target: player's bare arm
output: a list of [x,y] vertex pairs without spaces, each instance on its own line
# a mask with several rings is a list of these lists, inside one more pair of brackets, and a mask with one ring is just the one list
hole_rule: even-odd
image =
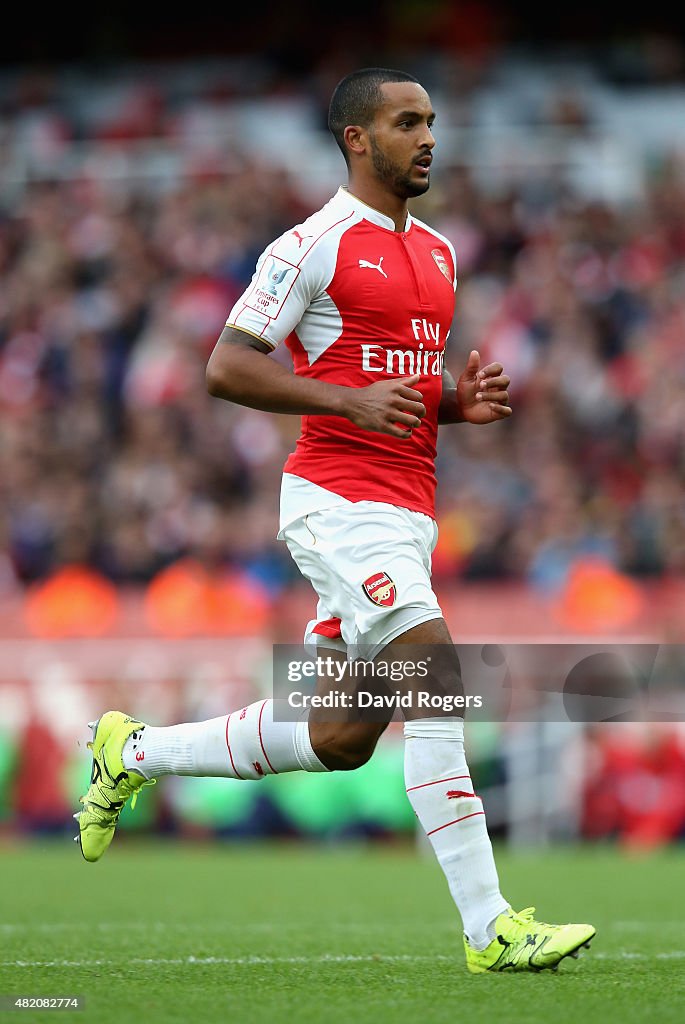
[[512,412],[509,402],[508,388],[510,383],[510,377],[504,373],[502,365],[496,361],[480,369],[480,354],[474,349],[470,354],[465,368],[457,383],[447,369],[442,372],[442,395],[438,412],[438,423],[443,424],[461,422],[484,424],[507,418]]
[[298,376],[269,357],[272,348],[248,333],[232,327],[225,327],[210,358],[207,369],[207,387],[210,394],[241,405],[269,412],[299,415],[324,415],[345,417],[362,429],[387,434],[402,439],[409,438],[425,414],[421,393],[416,387],[420,379],[420,375],[377,382],[363,388],[354,388]]

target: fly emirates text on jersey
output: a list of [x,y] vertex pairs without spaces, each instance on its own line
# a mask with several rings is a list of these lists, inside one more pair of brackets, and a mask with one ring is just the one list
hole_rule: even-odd
[[419,342],[418,347],[410,349],[391,349],[379,344],[361,344],[362,354],[362,367],[364,371],[406,376],[415,374],[442,376],[444,361],[444,351],[437,351],[426,348],[424,342],[431,343],[436,346],[440,343],[440,324],[431,322],[425,319],[413,318],[411,322],[411,330],[415,340]]

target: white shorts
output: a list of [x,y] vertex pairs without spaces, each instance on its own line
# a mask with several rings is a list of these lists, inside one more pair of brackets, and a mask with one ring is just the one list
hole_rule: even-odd
[[304,515],[284,527],[281,533],[300,571],[311,583],[318,595],[317,617],[307,624],[304,641],[309,646],[316,644],[343,651],[352,659],[360,656],[370,661],[393,639],[422,622],[441,617],[442,613],[430,581],[431,555],[437,541],[437,525],[429,516],[388,504],[371,501],[352,502]]

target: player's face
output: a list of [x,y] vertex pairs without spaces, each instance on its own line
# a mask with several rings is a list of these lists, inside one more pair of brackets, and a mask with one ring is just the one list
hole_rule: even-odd
[[435,143],[432,131],[435,116],[427,93],[418,83],[400,82],[381,85],[384,102],[377,112],[369,132],[371,161],[377,178],[399,198],[406,199],[423,194],[428,190],[430,183],[431,152]]

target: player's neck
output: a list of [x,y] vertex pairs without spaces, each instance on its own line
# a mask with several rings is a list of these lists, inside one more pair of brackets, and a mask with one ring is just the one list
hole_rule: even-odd
[[397,232],[405,231],[408,209],[406,201],[390,193],[379,183],[372,181],[362,181],[351,176],[347,188],[350,193],[367,205],[393,220]]

